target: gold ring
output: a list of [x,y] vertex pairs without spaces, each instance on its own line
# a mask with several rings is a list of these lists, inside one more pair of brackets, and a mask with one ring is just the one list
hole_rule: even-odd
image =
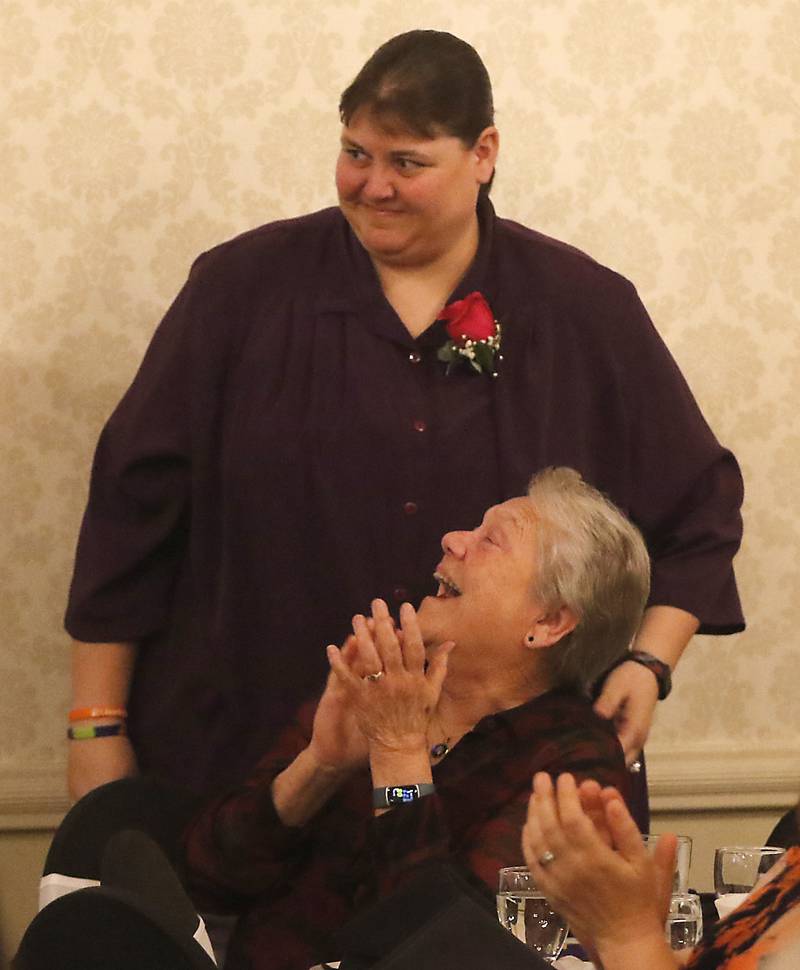
[[379,680],[384,674],[384,669],[379,671],[366,675],[363,679],[368,681],[375,682]]

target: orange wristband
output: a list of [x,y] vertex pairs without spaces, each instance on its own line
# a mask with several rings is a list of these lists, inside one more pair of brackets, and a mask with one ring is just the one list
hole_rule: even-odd
[[89,720],[108,717],[116,717],[127,718],[127,712],[125,708],[103,707],[88,707],[86,708],[77,708],[70,711],[68,718],[70,723],[82,720]]

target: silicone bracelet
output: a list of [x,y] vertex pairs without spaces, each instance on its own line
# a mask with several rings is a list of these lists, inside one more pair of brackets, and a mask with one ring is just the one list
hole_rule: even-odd
[[115,723],[117,724],[99,725],[81,725],[74,727],[69,727],[67,731],[67,736],[69,740],[74,740],[79,741],[112,736],[126,735],[126,731],[124,723]]
[[127,712],[125,708],[96,706],[96,707],[77,708],[70,711],[68,718],[70,723],[82,720],[88,720],[107,717],[114,717],[127,718]]

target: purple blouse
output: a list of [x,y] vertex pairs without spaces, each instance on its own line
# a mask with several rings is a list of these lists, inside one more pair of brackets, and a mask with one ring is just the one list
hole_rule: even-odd
[[740,543],[742,482],[736,460],[716,440],[630,283],[576,250],[496,215],[487,200],[479,206],[481,241],[475,261],[451,299],[480,289],[503,327],[498,378],[463,372],[446,376],[435,352],[445,338],[440,322],[414,340],[385,299],[370,260],[337,208],[255,229],[202,255],[152,340],[137,376],[103,431],[97,448],[66,618],[68,632],[85,642],[138,641],[141,646],[129,706],[129,726],[142,768],[203,790],[237,780],[269,746],[304,696],[318,689],[326,671],[325,645],[345,639],[353,612],[366,611],[372,597],[415,602],[431,591],[442,533],[476,525],[488,506],[523,493],[533,472],[548,465],[571,465],[620,505],[644,531],[653,563],[651,603],[677,606],[701,618],[701,632],[723,634],[744,629],[731,561]]

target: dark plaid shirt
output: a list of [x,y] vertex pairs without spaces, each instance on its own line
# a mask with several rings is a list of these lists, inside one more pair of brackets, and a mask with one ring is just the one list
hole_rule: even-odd
[[535,771],[564,772],[614,785],[627,795],[628,778],[621,749],[611,723],[596,716],[587,700],[568,692],[552,691],[516,708],[484,718],[433,770],[436,793],[374,818],[371,805],[371,781],[366,770],[354,776],[303,830],[284,827],[276,814],[270,793],[271,781],[308,743],[315,704],[307,705],[241,789],[217,799],[191,825],[186,836],[187,861],[198,904],[218,908],[221,902],[245,905],[231,943],[227,967],[304,970],[323,959],[336,959],[329,938],[360,906],[390,892],[425,862],[448,859],[494,894],[499,867],[524,863],[519,842]]

